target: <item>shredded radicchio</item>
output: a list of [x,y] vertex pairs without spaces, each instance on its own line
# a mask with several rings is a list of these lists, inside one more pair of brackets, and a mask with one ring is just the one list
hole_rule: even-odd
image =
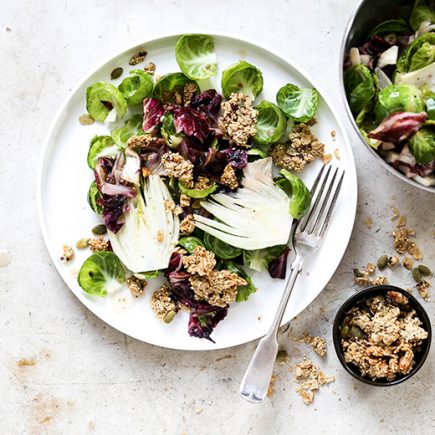
[[398,112],[390,115],[383,120],[379,126],[368,134],[369,137],[375,139],[388,142],[400,142],[412,136],[427,119],[427,114],[424,112],[420,113],[402,112]]
[[193,96],[190,103],[190,106],[197,109],[206,114],[206,115],[213,124],[217,121],[217,117],[220,110],[221,105],[222,97],[215,89],[209,89]]
[[162,117],[165,112],[163,106],[159,100],[152,98],[145,98],[143,102],[144,113],[143,124],[143,130],[147,133],[151,133],[160,122]]
[[230,162],[234,169],[241,169],[245,167],[247,165],[248,161],[248,155],[246,151],[242,149],[236,148],[229,148],[222,151],[222,152],[226,157],[229,164]]
[[201,112],[193,108],[184,106],[185,107],[176,107],[172,109],[172,111],[174,118],[175,131],[178,133],[183,133],[187,136],[196,138],[202,143],[204,142],[209,133],[210,128],[205,115]]
[[273,260],[269,263],[268,270],[271,277],[274,278],[285,279],[286,275],[287,264],[287,260],[290,250],[287,246],[284,251],[277,259]]

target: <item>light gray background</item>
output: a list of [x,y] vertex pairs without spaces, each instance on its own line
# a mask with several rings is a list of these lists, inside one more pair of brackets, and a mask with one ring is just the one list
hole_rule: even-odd
[[[1,0],[0,29],[1,88],[0,121],[0,249],[9,249],[14,257],[11,266],[0,271],[0,433],[69,433],[223,434],[324,433],[434,433],[434,363],[433,350],[422,370],[411,380],[395,388],[372,388],[354,380],[341,369],[331,344],[331,322],[340,303],[355,291],[352,282],[352,269],[393,251],[390,236],[390,205],[396,205],[408,218],[409,224],[417,230],[418,240],[425,254],[424,262],[434,269],[434,248],[435,196],[406,186],[380,167],[357,140],[343,112],[337,83],[338,51],[345,24],[358,2],[346,0],[190,1],[149,0],[59,1]],[[325,360],[313,357],[327,373],[337,375],[337,382],[321,390],[311,407],[306,407],[294,391],[293,375],[284,367],[277,367],[278,379],[274,396],[261,406],[249,404],[238,397],[238,385],[256,343],[209,353],[180,352],[161,349],[133,340],[107,326],[84,308],[67,289],[50,262],[39,230],[35,199],[36,170],[43,140],[54,113],[67,93],[84,74],[102,60],[126,47],[164,32],[188,32],[196,30],[232,32],[261,42],[298,61],[325,89],[343,115],[352,141],[358,169],[359,195],[357,218],[350,245],[341,265],[323,293],[292,324],[296,332],[308,331],[328,338],[329,354]],[[297,362],[308,349],[291,343],[285,333],[280,340]],[[412,283],[405,275],[395,271],[390,282],[406,287]],[[21,369],[16,362],[23,357],[36,358],[36,366]],[[369,214],[374,220],[373,230],[367,229],[363,221]],[[433,317],[433,302],[424,304]]]

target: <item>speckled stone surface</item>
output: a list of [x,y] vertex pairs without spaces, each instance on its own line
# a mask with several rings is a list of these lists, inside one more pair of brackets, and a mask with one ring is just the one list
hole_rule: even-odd
[[[407,186],[382,169],[357,140],[344,114],[337,83],[338,51],[345,25],[357,2],[342,0],[195,1],[191,0],[43,1],[1,0],[0,44],[2,103],[0,107],[0,146],[2,158],[0,162],[0,249],[8,249],[13,255],[12,265],[0,271],[0,361],[1,433],[58,434],[98,433],[204,434],[371,433],[434,433],[434,349],[420,372],[405,384],[391,388],[374,388],[361,384],[343,371],[332,348],[331,326],[334,315],[341,303],[354,292],[352,269],[364,265],[385,253],[392,253],[390,205],[397,206],[417,233],[417,240],[425,254],[424,263],[435,269],[434,227],[435,217],[435,196]],[[322,294],[291,324],[295,334],[307,332],[327,337],[329,354],[322,360],[301,344],[292,343],[284,333],[279,340],[290,354],[292,367],[306,352],[327,373],[337,376],[336,382],[320,390],[311,407],[305,406],[295,392],[294,376],[286,366],[278,366],[275,394],[262,405],[252,405],[238,397],[238,386],[256,343],[251,343],[231,349],[206,353],[180,352],[157,348],[131,339],[107,326],[81,305],[63,283],[49,259],[39,230],[35,199],[37,166],[43,139],[54,113],[66,94],[84,74],[103,59],[127,46],[165,32],[229,31],[276,48],[307,69],[326,90],[343,115],[352,141],[358,170],[359,194],[357,217],[350,245],[340,267]],[[396,270],[390,277],[390,282],[407,287],[412,285],[412,278]],[[434,315],[433,302],[424,302],[432,320]],[[18,360],[28,358],[34,365],[19,367]],[[368,215],[375,221],[371,230],[363,223]]]

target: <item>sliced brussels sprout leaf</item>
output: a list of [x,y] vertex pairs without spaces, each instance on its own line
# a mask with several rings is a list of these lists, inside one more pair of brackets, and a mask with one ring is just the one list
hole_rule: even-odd
[[243,261],[244,265],[252,269],[260,272],[263,270],[267,270],[269,264],[272,260],[276,260],[283,253],[287,246],[288,245],[279,245],[257,250],[243,250]]
[[212,184],[211,187],[203,189],[188,188],[181,182],[178,183],[178,184],[180,192],[183,194],[187,195],[190,197],[198,199],[207,197],[209,195],[215,191],[218,187],[219,186],[215,183]]
[[122,93],[112,84],[104,82],[98,82],[87,88],[86,97],[86,108],[89,114],[97,121],[105,121],[110,111],[111,112],[113,108],[120,119],[121,119],[125,116],[127,105],[127,103]]
[[391,33],[404,33],[410,31],[410,27],[408,23],[404,19],[400,18],[401,19],[396,19],[384,21],[379,24],[373,29],[369,35],[369,38],[372,38],[373,36],[386,34]]
[[134,276],[140,279],[144,280],[148,280],[157,278],[161,273],[161,271],[159,270],[156,270],[152,271],[138,273],[135,273]]
[[178,73],[170,73],[163,76],[155,83],[153,91],[153,97],[158,99],[166,103],[175,102],[175,93],[177,92],[183,95],[183,90],[186,85],[190,84],[194,84],[199,91],[199,88],[196,82],[185,75],[185,74],[177,72]]
[[91,140],[87,158],[87,162],[90,169],[94,169],[99,157],[113,157],[119,152],[119,148],[115,143],[111,136],[94,136]]
[[263,88],[263,79],[262,72],[255,66],[245,61],[241,61],[231,66],[222,72],[221,85],[224,97],[228,99],[232,93],[241,93],[248,96],[254,100]]
[[276,96],[276,100],[279,107],[287,116],[299,122],[307,122],[315,116],[317,109],[319,99],[319,95],[316,89],[304,88],[300,88],[293,84],[287,84],[281,88],[280,88]]
[[382,141],[375,139],[370,138],[368,135],[368,131],[371,131],[369,130],[365,130],[361,128],[360,127],[359,131],[366,141],[372,148],[377,150]]
[[376,92],[375,80],[369,69],[363,64],[356,65],[348,69],[344,72],[344,83],[347,97],[351,111],[356,115],[366,109],[371,108]]
[[268,153],[260,148],[252,148],[248,150],[247,153],[250,156],[257,156],[261,158],[266,158]]
[[415,158],[418,163],[422,164],[426,164],[430,163],[435,160],[435,127],[421,127],[409,140],[409,147],[411,152]]
[[182,72],[188,77],[194,80],[198,80],[210,78],[216,74],[217,58],[214,52],[214,42],[211,36],[199,34],[187,34],[180,37],[177,42],[175,50],[176,58],[178,64]]
[[398,60],[397,65],[397,70],[401,73],[405,73],[415,71],[425,67],[435,61],[435,33],[430,32],[422,35],[415,39],[405,50]]
[[409,20],[411,26],[414,31],[418,31],[422,22],[429,22],[433,24],[435,23],[435,0],[416,0]]
[[300,178],[284,169],[279,172],[284,178],[277,181],[277,185],[285,191],[290,198],[289,211],[291,215],[296,219],[300,219],[308,210],[311,204],[311,195],[309,190],[305,184]]
[[119,259],[113,252],[107,251],[93,253],[83,264],[79,272],[78,279],[78,283],[83,290],[89,294],[100,296],[105,296],[112,293],[122,287],[126,280],[124,267]]
[[242,249],[234,247],[207,233],[204,233],[204,243],[207,250],[214,252],[217,257],[225,260],[229,260],[237,257],[242,254]]
[[244,279],[248,283],[243,286],[239,286],[237,289],[236,302],[243,302],[248,300],[250,295],[256,292],[257,289],[254,284],[251,278],[239,265],[232,261],[226,261],[219,264],[218,267],[220,270],[225,269],[231,272],[235,273]]
[[144,98],[149,97],[152,92],[154,84],[153,76],[150,74],[142,70],[131,70],[129,76],[124,79],[118,87],[127,102],[128,105],[138,105],[143,103]]
[[286,129],[287,121],[279,107],[268,101],[264,100],[254,108],[257,110],[257,123],[256,127],[257,131],[254,140],[255,143],[263,145],[270,145],[279,141]]
[[374,111],[378,124],[389,115],[396,112],[412,112],[419,113],[424,111],[424,103],[420,92],[418,88],[412,85],[402,84],[398,85],[392,85],[385,88],[379,92],[377,101],[375,105]]
[[184,136],[180,133],[177,133],[175,129],[174,118],[173,113],[167,113],[164,117],[161,127],[161,134],[170,148],[177,148],[183,140]]
[[111,133],[111,135],[116,144],[122,149],[124,149],[127,147],[127,143],[129,138],[135,135],[140,135],[144,134],[143,129],[142,131],[143,116],[139,114],[136,114],[126,121],[125,126],[114,129]]
[[181,237],[178,242],[178,244],[184,248],[189,254],[193,254],[196,247],[200,246],[205,248],[205,245],[202,240],[197,237],[191,236],[187,236],[185,237]]
[[88,192],[88,202],[91,208],[94,212],[98,214],[102,214],[103,212],[103,207],[97,202],[101,197],[101,195],[96,185],[95,179],[91,184],[89,189]]

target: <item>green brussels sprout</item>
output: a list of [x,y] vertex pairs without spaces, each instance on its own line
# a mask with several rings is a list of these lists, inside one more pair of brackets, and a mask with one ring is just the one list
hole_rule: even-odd
[[409,147],[411,152],[415,158],[418,163],[422,164],[426,164],[430,163],[435,160],[435,127],[427,126],[423,126],[410,138],[409,143]]
[[124,118],[126,111],[127,103],[122,93],[113,85],[105,82],[98,82],[87,88],[86,97],[86,108],[89,114],[97,121],[104,121],[111,110],[111,106],[114,108],[119,118]]
[[419,30],[421,23],[426,21],[435,24],[435,0],[416,0],[411,15],[409,19],[410,24],[413,30],[415,31]]
[[244,265],[254,270],[259,271],[266,270],[270,262],[279,258],[286,248],[287,245],[278,245],[267,248],[255,250],[243,250],[243,261]]
[[135,135],[143,135],[144,133],[142,127],[143,120],[143,116],[139,114],[136,114],[126,121],[125,126],[114,129],[111,133],[111,136],[120,149],[125,149],[129,138]]
[[226,261],[218,265],[218,269],[222,270],[223,269],[228,270],[231,272],[235,273],[244,279],[248,283],[243,286],[239,286],[237,289],[236,302],[243,302],[248,300],[250,295],[256,292],[257,289],[254,284],[250,276],[243,270],[241,266],[232,261]]
[[284,169],[280,171],[281,178],[276,181],[276,184],[285,191],[290,198],[289,213],[296,219],[300,219],[308,210],[311,204],[311,194],[303,181],[298,177]]
[[144,280],[148,280],[157,278],[161,273],[161,271],[159,270],[155,270],[151,271],[138,273],[133,274],[138,278]]
[[401,73],[405,73],[415,71],[429,65],[435,61],[435,33],[425,33],[414,40],[406,49],[397,61],[397,70]]
[[239,92],[250,97],[251,99],[255,99],[262,90],[263,88],[263,79],[262,72],[255,66],[245,61],[240,61],[237,63],[232,65],[222,73],[221,85],[224,97],[228,99],[232,93],[237,93]]
[[374,111],[378,124],[389,115],[396,112],[410,112],[421,113],[425,108],[421,93],[418,88],[412,85],[402,84],[400,85],[391,85],[381,90],[378,95],[378,99],[375,105]]
[[204,198],[215,191],[218,187],[219,186],[215,183],[212,184],[211,187],[202,189],[188,188],[181,182],[179,182],[178,185],[181,193],[193,198],[198,199]]
[[94,169],[99,157],[114,157],[119,151],[118,147],[115,143],[111,136],[94,136],[91,140],[89,149],[87,157],[87,162],[90,169]]
[[254,108],[257,110],[257,123],[256,127],[257,131],[254,140],[255,143],[263,145],[270,145],[277,142],[282,137],[286,130],[287,120],[279,108],[279,107],[268,101],[264,100]]
[[189,236],[185,237],[181,237],[178,242],[178,244],[184,248],[189,254],[193,254],[196,247],[200,246],[205,248],[205,246],[201,239],[198,238],[193,236]]
[[396,19],[384,21],[379,24],[373,29],[369,35],[369,39],[377,35],[382,35],[390,33],[394,33],[401,34],[409,31],[410,27],[408,23],[402,18]]
[[154,84],[153,76],[150,74],[142,70],[130,70],[130,76],[125,78],[118,87],[127,102],[128,105],[138,105],[142,103],[145,98],[150,96],[152,92]]
[[319,95],[316,89],[306,88],[300,88],[293,84],[287,84],[281,88],[280,88],[276,96],[276,100],[279,107],[284,113],[286,115],[296,121],[301,122],[307,122],[315,116],[317,109],[319,99]]
[[366,65],[361,64],[353,66],[345,71],[344,72],[344,84],[349,105],[353,114],[357,115],[364,110],[370,109],[374,99],[376,92],[375,79]]
[[153,97],[167,103],[171,103],[175,102],[175,92],[179,92],[183,96],[183,91],[185,86],[189,84],[194,84],[198,90],[199,88],[196,82],[185,75],[185,74],[177,72],[178,73],[170,73],[163,76],[155,83],[153,91]]
[[100,296],[105,296],[117,290],[126,282],[125,271],[121,262],[113,252],[107,251],[102,252],[96,252],[89,257],[83,264],[79,272],[78,279],[78,283],[83,290],[89,294]]
[[204,233],[204,243],[207,250],[214,252],[216,256],[220,258],[225,260],[229,260],[237,257],[242,254],[242,249],[234,247],[207,233]]
[[161,134],[170,148],[177,148],[183,140],[183,135],[176,133],[174,122],[174,117],[172,113],[167,113],[165,116],[161,126]]
[[250,148],[247,152],[248,156],[251,156],[261,158],[266,158],[267,156],[267,152],[266,152],[260,148],[257,148],[253,147],[255,148]]
[[98,214],[102,214],[103,210],[103,207],[97,203],[97,200],[101,198],[101,195],[96,185],[95,179],[91,184],[88,191],[88,202],[91,208],[94,212]]
[[214,42],[212,36],[197,34],[188,34],[180,37],[177,42],[175,50],[176,58],[178,64],[182,72],[191,79],[198,80],[210,78],[216,74],[217,58],[214,52]]

